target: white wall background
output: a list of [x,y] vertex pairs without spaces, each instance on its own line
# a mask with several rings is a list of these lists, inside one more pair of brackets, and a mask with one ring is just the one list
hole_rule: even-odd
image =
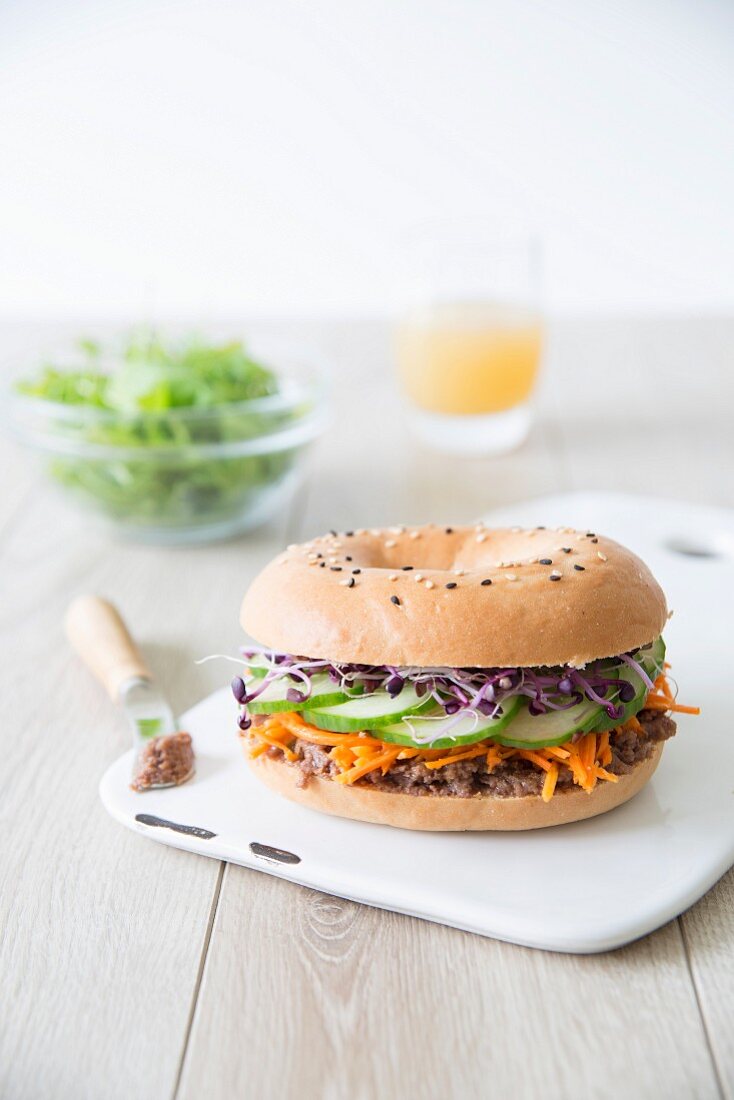
[[547,295],[555,311],[646,309],[729,310],[734,307],[734,2],[710,0],[70,0],[0,0],[0,310],[7,315],[105,316],[350,313],[378,312],[391,301],[396,237],[418,220],[460,214],[485,218],[522,212],[542,228],[547,242]]

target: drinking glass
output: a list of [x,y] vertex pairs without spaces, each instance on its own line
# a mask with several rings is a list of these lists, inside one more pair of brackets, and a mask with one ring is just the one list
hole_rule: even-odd
[[407,402],[409,423],[420,439],[442,451],[470,454],[499,454],[513,449],[525,440],[531,424],[531,398],[539,371],[542,342],[542,320],[540,306],[540,241],[529,233],[491,231],[473,225],[414,237],[407,254],[409,270],[403,307],[397,325],[395,348],[399,379]]

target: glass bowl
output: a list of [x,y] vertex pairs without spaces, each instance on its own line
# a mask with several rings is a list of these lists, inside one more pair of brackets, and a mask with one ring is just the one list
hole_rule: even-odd
[[124,414],[78,405],[61,404],[12,392],[8,404],[10,428],[18,441],[38,454],[48,477],[75,503],[111,524],[120,533],[138,540],[170,544],[213,540],[233,536],[265,521],[286,503],[298,481],[305,451],[326,425],[326,394],[322,376],[311,368],[294,373],[278,372],[279,392],[275,395],[205,408],[188,407]]

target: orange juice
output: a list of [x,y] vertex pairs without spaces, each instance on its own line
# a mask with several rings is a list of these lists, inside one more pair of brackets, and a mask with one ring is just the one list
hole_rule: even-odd
[[489,304],[466,303],[443,305],[409,315],[399,327],[397,337],[397,360],[403,387],[416,406],[430,412],[448,415],[478,415],[503,412],[525,403],[531,394],[538,372],[541,347],[541,324],[538,315],[525,309]]

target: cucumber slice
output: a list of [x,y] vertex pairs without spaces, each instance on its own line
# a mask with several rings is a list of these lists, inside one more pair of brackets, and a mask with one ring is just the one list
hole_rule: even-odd
[[[490,738],[495,738],[496,732],[508,726],[521,706],[520,697],[513,697],[503,705],[503,714],[496,718],[481,716],[476,720],[468,714],[459,721],[446,717],[442,722],[427,716],[409,717],[407,721],[379,728],[376,732],[380,740],[391,743],[426,749],[439,749],[471,744]],[[423,736],[430,733],[434,736],[430,742],[416,742],[413,733]],[[436,714],[444,714],[440,710]],[[442,732],[448,729],[448,733]]]
[[247,710],[254,714],[265,714],[290,711],[303,711],[307,708],[320,707],[330,707],[345,703],[360,693],[361,689],[349,692],[335,684],[326,673],[311,677],[311,694],[304,702],[293,702],[287,699],[287,693],[292,687],[300,691],[302,687],[300,682],[283,677],[269,685],[260,695],[247,704]]
[[264,654],[257,653],[253,657],[247,658],[243,658],[244,665],[250,676],[260,679],[265,677],[268,671],[273,667],[270,661],[268,661]]
[[[603,708],[598,722],[593,728],[598,732],[603,732],[622,724],[638,713],[643,707],[648,691],[647,685],[635,671],[628,665],[621,668],[615,667],[613,674],[619,679],[623,679],[635,688],[635,694],[632,700],[625,704],[622,716],[616,719],[611,719]],[[665,644],[662,638],[658,638],[649,650],[643,651],[639,658],[639,662],[653,681],[663,668],[665,655]],[[615,699],[616,695],[609,698]]]
[[640,663],[653,681],[663,670],[666,651],[666,646],[662,636],[652,643],[650,649],[641,651],[639,664]]
[[318,728],[334,732],[357,732],[379,728],[396,723],[404,716],[420,713],[434,707],[435,702],[430,695],[419,697],[414,688],[406,685],[397,697],[393,698],[385,691],[376,692],[350,701],[338,706],[323,706],[315,708],[310,702],[302,714],[305,720]]
[[604,713],[603,708],[592,702],[585,700],[575,706],[563,711],[554,711],[541,715],[531,715],[525,704],[508,727],[493,738],[499,743],[510,747],[529,748],[538,748],[558,745],[569,740],[576,732],[586,732],[597,726],[600,715]]

